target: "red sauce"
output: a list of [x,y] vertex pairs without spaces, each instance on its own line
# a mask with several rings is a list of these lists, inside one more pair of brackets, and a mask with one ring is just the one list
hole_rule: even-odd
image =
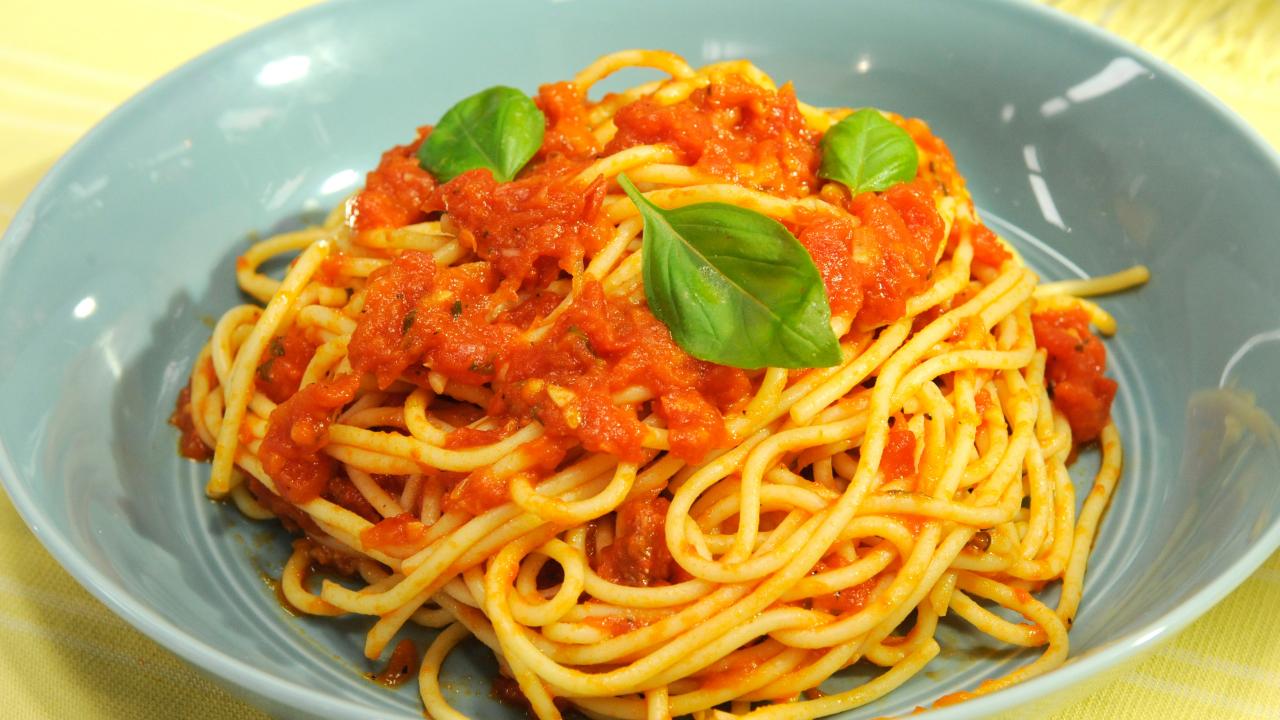
[[856,221],[826,216],[801,215],[798,219],[797,238],[810,254],[822,278],[833,313],[855,316],[860,327],[875,327],[895,320],[904,314],[906,299],[926,289],[943,237],[944,224],[936,209],[929,182],[921,179],[897,185],[882,193],[863,193],[849,200],[848,206]]
[[[917,118],[903,118],[891,115],[892,120],[905,130],[911,137],[917,146],[932,156],[950,161],[952,157],[949,149],[943,141],[932,133],[926,122]],[[953,168],[954,164],[950,162],[943,163],[932,163],[922,168],[920,174],[936,178],[949,183],[953,179],[951,175],[943,175],[942,170]]]
[[[873,577],[863,583],[812,598],[812,609],[838,615],[858,612],[865,608],[872,598],[877,584],[877,579]],[[814,567],[810,574],[816,574],[840,568],[848,564],[837,555],[832,554],[822,559]]]
[[378,550],[394,557],[405,558],[420,549],[428,528],[410,513],[404,513],[380,521],[372,527],[361,532],[360,538],[362,546],[368,550]]
[[319,528],[304,511],[269,490],[255,478],[250,477],[248,481],[248,487],[255,500],[276,516],[284,527],[292,532],[302,531],[320,533]]
[[530,470],[548,472],[559,466],[574,444],[570,439],[545,436],[522,446],[518,451],[530,461]]
[[958,704],[972,699],[977,696],[973,693],[965,691],[958,691],[941,697],[932,705],[936,708],[945,707]]
[[327,499],[353,512],[369,522],[378,522],[380,515],[353,483],[344,474],[336,473],[328,477],[327,486],[322,496]]
[[[536,717],[531,703],[520,688],[518,681],[501,674],[495,674],[491,683],[491,697],[511,707],[520,709],[528,717]],[[570,702],[565,697],[552,697],[552,704],[563,714],[572,714]]]
[[1078,444],[1096,439],[1109,419],[1110,407],[1117,388],[1115,381],[1103,376],[1106,366],[1106,352],[1104,346],[1090,330],[1088,316],[1082,309],[1067,310],[1032,314],[1032,323],[1037,345],[1048,353],[1045,376],[1054,404],[1070,423],[1074,441]]
[[610,395],[633,384],[644,385],[659,394],[654,410],[667,422],[673,453],[693,462],[724,442],[722,413],[751,392],[745,372],[698,361],[684,353],[644,304],[606,297],[598,283],[586,280],[574,302],[541,341],[530,343],[519,338],[523,319],[504,312],[490,321],[493,306],[507,296],[483,263],[437,269],[426,253],[406,252],[370,277],[364,311],[349,345],[353,368],[375,374],[380,386],[386,387],[413,365],[424,364],[453,380],[470,384],[489,383],[496,393],[491,415],[540,420],[553,436],[577,438],[590,451],[611,453],[633,462],[641,461],[643,430],[633,408],[615,406]]
[[465,476],[447,493],[442,502],[445,511],[457,508],[474,515],[479,515],[489,510],[504,504],[510,499],[508,480],[497,476],[487,467],[475,471]]
[[659,496],[645,498],[634,498],[623,503],[617,510],[614,541],[600,552],[596,571],[602,578],[618,584],[640,587],[647,587],[667,583],[674,563],[667,547],[665,536],[665,519],[669,504],[668,500]]
[[436,187],[435,179],[419,165],[417,150],[430,131],[429,125],[418,129],[418,137],[411,144],[394,147],[383,154],[377,169],[367,174],[365,187],[353,200],[347,213],[354,228],[360,231],[382,228],[401,227],[425,220],[430,199]]
[[515,429],[511,423],[501,428],[493,430],[481,430],[468,427],[460,427],[449,433],[445,441],[445,447],[452,449],[459,449],[494,444],[512,433]]
[[771,657],[757,654],[751,654],[746,657],[733,658],[731,662],[721,662],[714,665],[714,670],[699,677],[701,690],[708,691],[732,687],[740,687],[762,665]]
[[260,576],[262,580],[272,591],[277,603],[286,614],[295,617],[300,617],[306,614],[290,602],[285,593],[281,581],[270,576],[261,571]]
[[437,194],[438,207],[446,211],[458,227],[461,240],[489,264],[508,287],[544,287],[563,272],[575,273],[581,269],[585,252],[597,250],[609,237],[599,218],[607,184],[601,178],[583,189],[569,173],[579,165],[558,162],[545,164],[514,182],[498,183],[487,169],[466,172],[440,188]]
[[[420,128],[414,141],[388,150],[348,208],[348,221],[360,233],[438,218],[479,261],[438,268],[429,253],[405,251],[368,277],[362,313],[349,345],[350,364],[358,376],[371,375],[382,390],[399,380],[426,386],[429,370],[462,385],[485,385],[494,393],[486,408],[437,398],[430,410],[457,428],[445,443],[452,449],[490,444],[534,420],[546,429],[545,439],[520,451],[537,455],[533,474],[551,472],[575,446],[638,463],[650,457],[640,416],[653,412],[665,425],[672,455],[693,464],[727,442],[722,420],[749,400],[753,385],[744,371],[699,361],[684,353],[642,300],[607,298],[600,285],[582,274],[585,258],[602,247],[613,231],[602,210],[608,182],[577,182],[576,177],[596,158],[642,144],[665,144],[701,172],[784,197],[802,196],[817,190],[820,134],[807,128],[789,84],[774,92],[729,75],[669,106],[643,98],[616,111],[616,133],[603,148],[591,131],[586,98],[570,81],[544,85],[534,100],[547,119],[543,145],[513,182],[497,182],[488,170],[470,171],[442,184],[420,167],[415,153],[432,129]],[[869,328],[900,318],[907,298],[926,287],[944,231],[932,197],[937,182],[957,182],[946,147],[919,121],[895,119],[937,161],[924,165],[915,181],[851,198],[835,187],[823,195],[847,205],[850,218],[800,214],[790,227],[815,260],[833,310]],[[377,523],[379,515],[322,452],[330,419],[355,393],[355,377],[296,388],[317,345],[297,329],[274,341],[259,370],[258,387],[279,403],[262,444],[262,462],[286,499],[296,503],[324,496]],[[443,503],[476,514],[509,500],[507,480],[482,470],[466,475],[438,473],[432,478],[449,488]],[[666,554],[646,556],[624,536],[599,562],[617,581],[643,585],[667,580],[675,570]],[[652,498],[619,512],[619,527],[661,548],[665,500]],[[885,471],[894,478],[914,473],[913,438],[897,433],[886,450]],[[574,300],[535,342],[524,333],[563,303],[563,290],[554,283],[574,278]],[[653,396],[646,404],[618,406],[611,396],[637,385]],[[322,280],[339,283],[350,268],[340,255],[322,267]],[[483,413],[499,422],[496,431],[465,428]],[[400,541],[375,534],[371,542],[391,547]]]
[[[697,462],[708,450],[724,443],[722,412],[751,391],[745,372],[695,360],[677,346],[666,327],[641,303],[606,297],[599,283],[586,281],[571,306],[562,314],[549,334],[539,343],[514,346],[505,360],[503,378],[494,385],[499,403],[491,410],[538,418],[553,434],[577,437],[589,451],[610,453],[632,462],[641,460],[643,431],[633,409],[614,405],[611,394],[632,385],[646,386],[659,396],[653,409],[667,422],[672,452],[683,459]],[[569,390],[572,398],[556,391],[552,386]]]
[[812,219],[796,237],[809,253],[823,280],[828,300],[833,314],[855,315],[862,306],[863,298],[862,268],[855,266],[853,254],[854,225],[846,219],[823,216]]
[[504,675],[498,674],[493,677],[491,688],[491,696],[506,705],[519,708],[532,716],[533,712],[532,705],[521,690],[517,681]]
[[658,414],[666,418],[671,453],[680,458],[696,462],[710,449],[723,444],[725,435],[722,416],[715,406],[708,402],[701,393],[691,389],[669,391],[660,397],[657,407]]
[[419,657],[416,647],[411,639],[405,638],[396,645],[384,669],[377,673],[369,676],[372,681],[389,688],[395,688],[415,677],[418,669]]
[[924,516],[905,514],[893,514],[888,516],[894,518],[905,526],[912,535],[918,536],[926,520]]
[[974,398],[975,402],[975,410],[979,418],[983,417],[994,402],[989,392],[984,389],[976,394]]
[[[606,297],[598,284],[580,277],[585,256],[601,247],[612,231],[600,212],[607,185],[601,179],[584,187],[574,178],[593,158],[642,144],[665,143],[704,172],[780,195],[803,195],[816,189],[820,135],[807,128],[790,85],[772,92],[730,75],[669,106],[645,98],[620,108],[614,119],[618,132],[603,150],[590,131],[584,97],[571,82],[542,86],[536,100],[547,120],[543,147],[515,181],[499,184],[487,170],[471,171],[435,188],[401,166],[414,161],[417,142],[389,150],[355,205],[357,230],[392,221],[388,197],[410,223],[442,210],[460,239],[483,261],[437,269],[427,253],[406,252],[370,276],[364,310],[349,347],[354,370],[375,375],[381,388],[401,378],[423,384],[426,367],[462,384],[488,384],[495,398],[486,411],[493,417],[541,422],[551,437],[576,439],[587,451],[609,453],[631,462],[642,462],[644,430],[634,408],[614,405],[611,395],[635,384],[646,388],[656,397],[650,407],[666,424],[672,454],[693,463],[724,443],[723,416],[748,398],[752,388],[745,372],[695,360],[681,350],[644,304]],[[855,220],[802,216],[794,229],[820,269],[833,310],[856,316],[864,327],[882,324],[902,315],[906,298],[925,287],[942,237],[942,222],[933,205],[931,168],[918,180],[847,201]],[[520,333],[559,304],[562,297],[546,287],[567,274],[579,277],[574,301],[537,343],[524,340]],[[473,495],[477,509],[502,496],[494,482],[473,477],[455,499]],[[941,154],[947,152],[922,123],[903,122],[907,130]]]
[[593,616],[588,616],[583,622],[588,625],[600,628],[614,638],[645,626],[647,624],[631,614],[622,614],[612,614]]
[[598,154],[600,149],[589,124],[585,97],[571,81],[548,84],[541,87],[535,101],[546,117],[546,128],[542,145],[535,160],[565,158],[578,160],[589,159]]
[[255,374],[255,386],[276,403],[282,403],[297,392],[303,375],[318,346],[307,337],[303,328],[295,325],[289,329],[285,335],[274,337],[268,345],[267,351]]
[[[684,100],[670,105],[662,105],[650,98],[643,98],[618,110],[614,117],[617,133],[605,148],[607,154],[635,146],[663,143],[673,146],[679,153],[683,162],[694,164],[697,169],[730,181],[786,196],[806,195],[817,187],[816,173],[820,162],[819,135],[809,129],[799,111],[793,88],[789,83],[776,92],[761,88],[737,76],[731,76],[696,91]],[[751,166],[750,175],[744,177],[739,166]]]
[[913,433],[905,428],[899,428],[895,427],[889,431],[885,447],[882,454],[880,468],[886,479],[891,481],[914,475],[916,471],[916,461],[915,457],[916,439]]
[[456,402],[447,398],[436,398],[429,406],[430,413],[438,419],[456,428],[460,428],[475,422],[484,417],[485,413],[483,409],[471,404]]
[[359,557],[354,554],[311,539],[307,539],[296,542],[304,542],[307,552],[311,559],[312,568],[321,568],[341,575],[352,576],[358,572]]
[[189,384],[181,389],[175,403],[175,408],[168,420],[169,424],[179,429],[178,451],[181,456],[198,461],[205,461],[212,458],[213,452],[200,438],[196,430],[192,416],[190,402],[191,392]]
[[352,365],[357,371],[375,374],[380,387],[388,387],[407,367],[421,356],[422,348],[417,345],[417,334],[408,334],[415,323],[418,301],[428,292],[434,279],[436,266],[430,254],[410,251],[402,254],[394,262],[370,274],[363,312],[349,344],[349,354]]
[[970,240],[973,250],[973,260],[975,264],[985,265],[997,269],[1007,260],[1011,258],[1010,253],[1002,246],[993,232],[983,224],[971,224],[968,220],[961,219],[957,221],[955,230],[958,230],[965,226],[971,227]]
[[[474,515],[482,514],[509,501],[509,477],[499,477],[486,467],[467,474],[442,472],[434,473],[428,476],[448,489],[441,501],[444,511],[459,510]],[[523,445],[516,451],[527,459],[526,473],[536,478],[550,473],[558,467],[574,444],[571,439],[546,435]],[[459,429],[455,434],[467,429]]]
[[873,327],[893,321],[903,315],[907,299],[927,286],[943,236],[943,223],[926,182],[917,180],[895,186],[882,193],[862,193],[849,200],[849,210],[863,222],[854,231],[852,248],[853,260],[863,287],[863,304],[856,319],[862,327]]
[[467,384],[482,384],[494,378],[497,360],[519,332],[517,327],[488,320],[492,307],[511,297],[498,289],[494,275],[483,262],[436,269],[430,254],[408,251],[370,277],[365,308],[348,349],[355,369],[376,374],[380,387],[386,387],[411,367],[429,367],[451,379]]
[[259,455],[264,469],[274,482],[281,496],[294,504],[306,502],[320,496],[334,481],[334,462],[320,451],[328,442],[328,429],[333,413],[351,401],[359,387],[359,379],[352,375],[343,375],[336,378],[311,384],[278,406],[270,415],[267,432],[260,447]]

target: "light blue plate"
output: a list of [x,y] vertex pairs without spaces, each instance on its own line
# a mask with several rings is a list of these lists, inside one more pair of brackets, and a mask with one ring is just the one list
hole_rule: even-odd
[[[168,76],[110,116],[57,165],[22,208],[0,246],[0,472],[16,505],[51,553],[95,595],[142,631],[274,713],[335,718],[421,717],[415,686],[388,692],[361,678],[363,621],[296,620],[283,614],[260,574],[278,572],[286,541],[202,496],[206,468],[179,460],[166,416],[209,329],[204,321],[238,302],[231,268],[247,237],[298,225],[341,199],[388,146],[405,141],[456,99],[499,82],[526,88],[570,76],[601,53],[628,47],[667,47],[698,63],[746,56],[815,104],[883,107],[926,119],[950,145],[984,214],[1048,279],[1102,273],[1143,262],[1154,271],[1149,287],[1102,301],[1119,319],[1120,335],[1108,345],[1121,388],[1115,411],[1128,449],[1128,466],[1097,545],[1067,667],[1007,691],[937,712],[939,720],[1052,707],[1192,621],[1239,583],[1280,543],[1280,454],[1266,424],[1280,413],[1280,247],[1275,234],[1280,167],[1261,139],[1210,97],[1146,54],[1054,12],[1011,2],[650,2],[425,3],[328,4],[274,23],[206,55]],[[881,702],[847,717],[899,714],[1027,662],[1029,654],[990,649],[959,623],[940,629],[949,649],[922,674]],[[492,661],[474,648],[446,668],[453,700],[475,714],[516,716],[486,698]],[[1083,484],[1095,459],[1086,456],[1072,471]]]

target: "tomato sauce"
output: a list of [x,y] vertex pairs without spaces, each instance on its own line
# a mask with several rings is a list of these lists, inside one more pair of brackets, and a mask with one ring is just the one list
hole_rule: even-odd
[[[877,582],[877,578],[873,577],[863,583],[812,598],[812,609],[836,615],[840,615],[859,612],[866,607],[873,597]],[[810,574],[818,574],[843,567],[849,564],[837,555],[832,554],[825,557],[814,566]]]
[[602,578],[618,584],[640,587],[647,587],[668,583],[674,563],[665,540],[665,519],[669,504],[668,499],[658,496],[647,498],[634,498],[623,503],[617,510],[614,541],[600,552],[596,571]]
[[697,169],[726,180],[785,196],[802,196],[816,190],[820,134],[809,129],[800,113],[792,86],[787,84],[775,92],[757,86],[737,76],[730,76],[693,92],[684,101],[663,106],[651,98],[643,98],[619,109],[613,118],[618,131],[605,148],[606,155],[635,146],[664,143],[675,148],[683,161],[694,164]]
[[385,687],[394,688],[399,686],[415,677],[417,673],[419,661],[419,655],[414,643],[410,638],[404,638],[396,645],[384,669],[375,674],[371,674],[369,678],[376,683]]
[[351,511],[370,522],[376,522],[380,519],[380,515],[354,484],[343,474],[335,473],[328,476],[327,485],[322,497]]
[[907,514],[891,514],[887,517],[891,517],[901,522],[914,537],[919,535],[927,519],[923,516]]
[[175,408],[168,420],[169,424],[177,428],[180,432],[178,443],[178,451],[181,456],[192,460],[203,461],[211,459],[213,454],[211,449],[204,444],[196,430],[192,416],[191,401],[191,390],[189,384],[181,389],[175,403]]
[[[522,711],[526,717],[536,717],[532,704],[525,695],[516,680],[500,673],[494,675],[491,684],[490,696],[504,704]],[[562,714],[572,714],[570,700],[557,696],[552,699],[553,704]]]
[[428,292],[434,279],[436,268],[434,260],[428,253],[405,252],[389,265],[374,272],[369,278],[363,313],[349,344],[349,355],[354,370],[375,374],[380,387],[386,387],[396,380],[404,370],[421,356],[422,348],[416,342],[419,336],[408,334],[415,322],[418,302]]
[[862,193],[850,199],[849,210],[863,223],[853,230],[852,256],[863,288],[863,302],[857,318],[859,326],[873,327],[894,321],[904,314],[907,299],[926,288],[943,235],[944,226],[927,183],[918,180],[894,186],[882,193]]
[[263,468],[274,481],[281,496],[295,504],[303,503],[321,496],[335,482],[334,461],[320,451],[328,442],[328,428],[334,412],[351,401],[359,387],[359,379],[352,375],[345,375],[309,385],[281,404],[272,412],[259,453]]
[[978,696],[973,693],[965,691],[957,691],[943,696],[934,702],[933,707],[937,708],[941,708],[959,704],[973,699]]
[[247,480],[249,491],[256,501],[272,513],[288,531],[295,532],[320,533],[319,528],[306,513],[300,510],[294,505],[269,490],[255,478],[251,477]]
[[915,435],[905,428],[895,428],[889,431],[881,459],[880,468],[886,480],[892,481],[915,475],[916,471],[916,461],[915,457],[916,441]]
[[961,229],[966,226],[971,227],[970,240],[973,250],[973,262],[980,265],[984,265],[997,269],[1013,256],[1002,246],[994,233],[983,224],[974,224],[967,220],[957,221],[956,229]]
[[407,557],[421,548],[428,528],[409,512],[380,520],[372,527],[361,532],[360,539],[364,548],[368,550],[377,550],[392,556],[402,558]]
[[285,335],[274,337],[268,345],[265,359],[260,363],[255,374],[255,386],[277,404],[285,401],[298,391],[301,379],[318,346],[306,334],[304,329],[296,325],[288,330]]
[[822,278],[833,313],[855,316],[859,327],[870,328],[892,322],[904,314],[907,299],[927,288],[943,238],[944,224],[936,208],[928,181],[918,179],[897,185],[881,193],[862,193],[848,200],[847,206],[856,219],[800,214],[795,227],[797,239],[810,254]]
[[515,428],[512,422],[498,429],[483,430],[467,427],[460,427],[450,432],[445,441],[445,447],[451,449],[460,449],[481,446],[495,443],[514,432]]
[[1116,382],[1103,375],[1106,367],[1106,351],[1099,339],[1091,332],[1088,315],[1081,309],[1036,313],[1031,317],[1037,345],[1047,351],[1045,377],[1054,404],[1070,423],[1074,441],[1079,445],[1096,439],[1107,422],[1117,386]]
[[547,125],[542,145],[535,159],[544,161],[558,157],[576,160],[588,160],[599,154],[600,148],[588,122],[588,112],[585,95],[571,82],[566,81],[543,85],[534,101],[546,117]]
[[[666,144],[703,172],[779,195],[799,196],[816,190],[821,135],[807,128],[790,85],[772,92],[730,75],[669,106],[644,98],[619,109],[614,118],[616,133],[603,149],[590,129],[585,98],[571,82],[543,85],[535,101],[546,117],[545,141],[534,159],[513,182],[500,183],[486,170],[469,171],[436,188],[403,168],[429,130],[424,128],[415,143],[389,150],[355,205],[357,230],[393,220],[382,195],[415,221],[442,210],[450,228],[482,261],[439,269],[426,253],[405,252],[370,277],[364,311],[350,345],[351,364],[359,372],[372,373],[383,389],[399,378],[423,383],[425,366],[456,382],[493,388],[492,416],[540,421],[551,436],[576,438],[587,451],[609,453],[631,462],[642,461],[645,432],[634,407],[615,405],[610,396],[633,385],[644,387],[655,396],[648,409],[665,422],[672,454],[694,463],[725,442],[723,415],[745,402],[752,388],[745,372],[695,360],[682,351],[644,303],[607,298],[598,284],[580,276],[586,256],[602,247],[612,230],[600,212],[607,185],[600,178],[584,187],[574,178],[595,157],[643,144]],[[920,180],[846,199],[852,218],[800,217],[793,228],[820,270],[833,310],[856,316],[864,327],[886,323],[902,315],[906,299],[926,286],[942,237],[943,224],[935,209],[929,179]],[[531,343],[521,333],[563,301],[548,285],[567,275],[579,277],[575,298],[548,333]],[[903,123],[918,141],[938,143],[923,124]],[[490,487],[471,505],[482,507],[499,495]]]
[[493,473],[490,468],[482,468],[464,476],[444,497],[442,504],[445,511],[458,508],[472,515],[480,515],[509,501],[509,490],[507,481]]
[[384,153],[377,168],[366,176],[365,188],[356,195],[348,209],[348,217],[354,229],[361,231],[383,228],[394,228],[416,223],[425,219],[436,184],[435,179],[419,165],[417,150],[432,130],[429,126],[419,128],[417,137],[411,144],[394,147]]
[[698,677],[700,690],[709,691],[732,687],[740,687],[771,657],[753,653],[743,657],[735,657],[723,660],[713,665],[711,671],[705,673]]
[[797,239],[809,253],[823,280],[828,300],[833,314],[856,315],[862,305],[864,293],[861,268],[855,264],[853,255],[854,225],[846,219],[823,216],[805,219],[808,221],[797,235]]
[[984,417],[987,411],[995,401],[992,398],[990,392],[984,389],[976,394],[974,398],[975,402],[975,411],[979,418]]
[[506,286],[541,288],[553,281],[563,271],[574,275],[581,271],[585,254],[600,248],[608,238],[608,231],[601,221],[601,208],[607,185],[600,177],[583,189],[568,171],[578,167],[567,163],[546,164],[528,176],[509,183],[498,183],[486,169],[467,171],[440,188],[436,196],[439,208],[447,212],[458,228],[461,240],[487,262]]
[[620,636],[646,626],[646,622],[629,613],[597,615],[585,617],[584,624],[602,629],[612,637]]
[[[421,127],[414,141],[387,151],[347,210],[352,228],[362,232],[437,219],[479,260],[440,268],[429,253],[406,251],[368,277],[362,313],[348,348],[352,368],[386,390],[399,379],[425,386],[428,369],[460,385],[486,385],[494,394],[482,411],[497,420],[505,434],[533,420],[543,424],[551,452],[543,460],[558,462],[573,444],[638,464],[648,457],[641,417],[652,412],[665,426],[671,454],[693,464],[727,442],[723,418],[746,404],[753,386],[746,372],[697,360],[683,351],[642,300],[607,297],[599,283],[583,275],[586,258],[604,246],[614,230],[602,212],[608,184],[602,177],[583,183],[576,177],[596,158],[640,145],[665,144],[703,173],[787,198],[817,191],[821,135],[807,126],[790,85],[772,91],[728,75],[668,106],[644,98],[619,108],[614,117],[616,133],[603,147],[591,128],[586,98],[571,81],[544,85],[534,100],[547,120],[542,147],[512,182],[498,182],[488,170],[472,170],[440,184],[418,164],[416,152],[432,128]],[[850,214],[839,218],[802,213],[788,226],[814,259],[833,309],[868,329],[900,318],[908,297],[926,288],[944,232],[932,195],[950,164],[923,166],[917,179],[878,193],[832,193]],[[370,508],[320,453],[326,420],[347,396],[331,387],[295,389],[316,346],[299,331],[276,339],[259,370],[258,387],[282,404],[263,444],[264,460],[288,497],[348,496],[363,515]],[[482,472],[440,478],[450,484],[445,504],[478,513],[507,500],[506,479]],[[574,277],[574,297],[548,330],[531,339],[525,332],[563,303],[563,292],[555,283]],[[923,123],[896,119],[922,147],[946,160],[950,155]],[[500,437],[489,431],[458,430],[447,440],[451,449],[487,444]],[[617,405],[611,397],[636,386],[653,398],[640,404]],[[648,574],[616,558],[609,561],[619,577],[648,581]],[[894,459],[906,449],[890,448],[886,472],[914,473],[914,463]],[[338,261],[325,272],[339,277]]]

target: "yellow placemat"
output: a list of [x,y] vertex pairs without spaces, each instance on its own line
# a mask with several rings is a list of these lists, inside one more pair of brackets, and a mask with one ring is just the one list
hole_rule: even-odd
[[[179,63],[228,38],[309,3],[304,0],[44,0],[6,8],[0,28],[0,228],[8,224],[23,199],[51,165],[89,127],[126,98]],[[38,718],[264,718],[259,712],[230,697],[177,658],[128,626],[83,590],[45,552],[4,497],[0,498],[0,720]],[[1280,716],[1280,552],[1227,599],[1154,656],[1114,679],[1085,701],[1058,714],[1054,719],[1130,718],[1168,720],[1215,718],[1262,720]],[[1055,0],[1054,5],[1102,25],[1164,57],[1231,105],[1275,145],[1280,147],[1280,3],[1275,0],[1164,1],[1160,0]]]

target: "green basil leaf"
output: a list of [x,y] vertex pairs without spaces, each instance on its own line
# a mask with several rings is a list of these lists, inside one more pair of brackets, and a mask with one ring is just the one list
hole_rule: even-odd
[[918,159],[917,147],[907,132],[887,119],[877,109],[865,108],[852,114],[828,129],[821,142],[822,159],[818,176],[844,183],[854,195],[869,191],[882,191],[896,184],[914,179],[917,171]]
[[759,213],[724,203],[701,203],[666,211],[646,199],[624,175],[617,180],[639,210],[644,222],[642,266],[645,294],[652,313],[669,328],[676,343],[694,357],[719,364],[751,369],[769,366],[791,368],[825,367],[840,363],[841,351],[830,325],[830,309],[821,277],[806,249],[778,222]]
[[513,88],[496,86],[466,98],[448,110],[418,150],[420,165],[443,183],[467,171],[479,168],[488,168],[498,182],[509,182],[541,147],[545,129],[545,116],[527,95]]

